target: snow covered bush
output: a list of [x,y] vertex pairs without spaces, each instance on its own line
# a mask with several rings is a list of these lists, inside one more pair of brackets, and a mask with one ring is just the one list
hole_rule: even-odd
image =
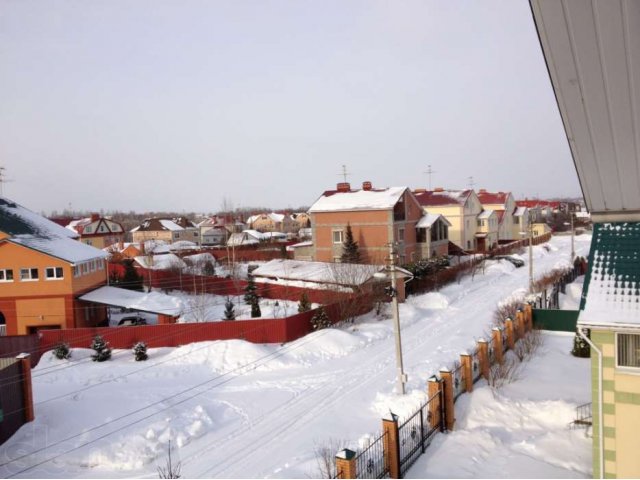
[[348,441],[331,438],[324,443],[314,442],[314,453],[315,453],[318,470],[318,474],[313,476],[316,478],[323,478],[328,479],[335,478],[336,470],[336,453],[347,447]]
[[303,313],[311,310],[311,304],[309,300],[308,296],[306,292],[303,292],[300,298],[300,300],[298,306],[298,313]]
[[507,355],[502,363],[495,363],[490,369],[488,382],[491,388],[495,390],[518,380],[521,366],[521,362],[514,355]]
[[331,326],[330,320],[323,307],[320,307],[311,319],[311,323],[314,330],[320,330]]
[[139,342],[134,345],[133,350],[135,361],[144,361],[148,359],[147,348],[147,344],[143,342]]
[[[573,356],[581,358],[590,358],[590,347],[588,343],[581,337],[576,333],[574,339],[573,343],[573,347],[571,353]],[[590,338],[590,332],[588,332],[586,336]]]
[[262,315],[259,303],[259,297],[255,296],[251,303],[251,318],[258,318]]
[[543,337],[538,328],[535,328],[515,343],[515,347],[513,351],[516,356],[521,362],[529,359],[536,354],[543,342]]
[[235,315],[234,305],[229,296],[227,299],[225,303],[225,310],[224,312],[225,320],[235,320],[236,316]]
[[108,345],[108,344],[100,335],[96,335],[93,340],[90,347],[92,349],[96,352],[91,355],[92,360],[98,362],[102,362],[111,359],[111,350]]
[[56,346],[53,351],[54,356],[58,359],[62,360],[63,359],[69,359],[71,355],[71,353],[70,348],[68,344],[64,342],[59,342]]

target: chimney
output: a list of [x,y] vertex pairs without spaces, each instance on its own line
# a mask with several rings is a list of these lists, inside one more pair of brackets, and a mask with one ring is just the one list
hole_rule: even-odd
[[485,193],[487,192],[486,189],[479,189],[478,192],[481,193]]
[[369,181],[364,181],[362,185],[362,189],[365,191],[369,191],[372,190],[372,183]]
[[413,190],[413,193],[422,193],[426,192],[426,189],[422,188],[417,188]]
[[350,184],[346,182],[342,182],[337,184],[337,191],[340,192],[349,192],[351,189]]
[[101,216],[97,213],[91,213],[90,218],[91,222],[93,222],[97,221],[100,217]]
[[437,187],[433,190],[436,192],[443,192],[444,190],[444,188],[442,187]]

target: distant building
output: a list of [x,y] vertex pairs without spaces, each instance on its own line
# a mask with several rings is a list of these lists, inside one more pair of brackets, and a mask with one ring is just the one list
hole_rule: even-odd
[[251,216],[247,220],[247,226],[251,229],[261,232],[274,232],[293,233],[297,232],[300,228],[298,224],[290,215],[272,212],[270,213],[263,213]]
[[152,218],[146,219],[138,226],[131,230],[133,242],[138,243],[148,240],[162,240],[171,243],[177,241],[185,240],[198,242],[201,234],[195,224],[185,217],[178,217],[173,219],[163,218]]
[[86,218],[71,221],[66,227],[77,233],[81,242],[94,247],[102,249],[124,240],[124,230],[121,224],[110,219],[102,217],[98,214],[91,214],[91,216]]

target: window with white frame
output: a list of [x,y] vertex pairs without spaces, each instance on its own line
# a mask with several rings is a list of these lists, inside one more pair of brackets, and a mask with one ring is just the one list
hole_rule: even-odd
[[341,230],[335,230],[332,232],[333,238],[333,243],[335,244],[339,244],[343,243],[343,231]]
[[39,276],[38,275],[38,269],[36,268],[21,268],[20,271],[20,277],[21,281],[33,281],[38,280]]
[[640,368],[640,334],[635,334],[617,333],[617,352],[616,365],[619,367],[623,367]]
[[61,267],[47,267],[45,270],[45,278],[48,280],[63,279],[63,268]]
[[11,269],[0,269],[0,282],[12,282],[13,280],[13,270]]

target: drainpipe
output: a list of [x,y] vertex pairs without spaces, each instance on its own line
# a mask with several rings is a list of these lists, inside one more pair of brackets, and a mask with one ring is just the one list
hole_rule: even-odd
[[590,348],[596,352],[598,356],[598,388],[599,396],[598,400],[599,438],[600,473],[599,478],[604,479],[604,448],[603,425],[603,370],[602,351],[597,348],[596,346],[584,333],[579,326],[577,330],[578,335],[589,344]]

